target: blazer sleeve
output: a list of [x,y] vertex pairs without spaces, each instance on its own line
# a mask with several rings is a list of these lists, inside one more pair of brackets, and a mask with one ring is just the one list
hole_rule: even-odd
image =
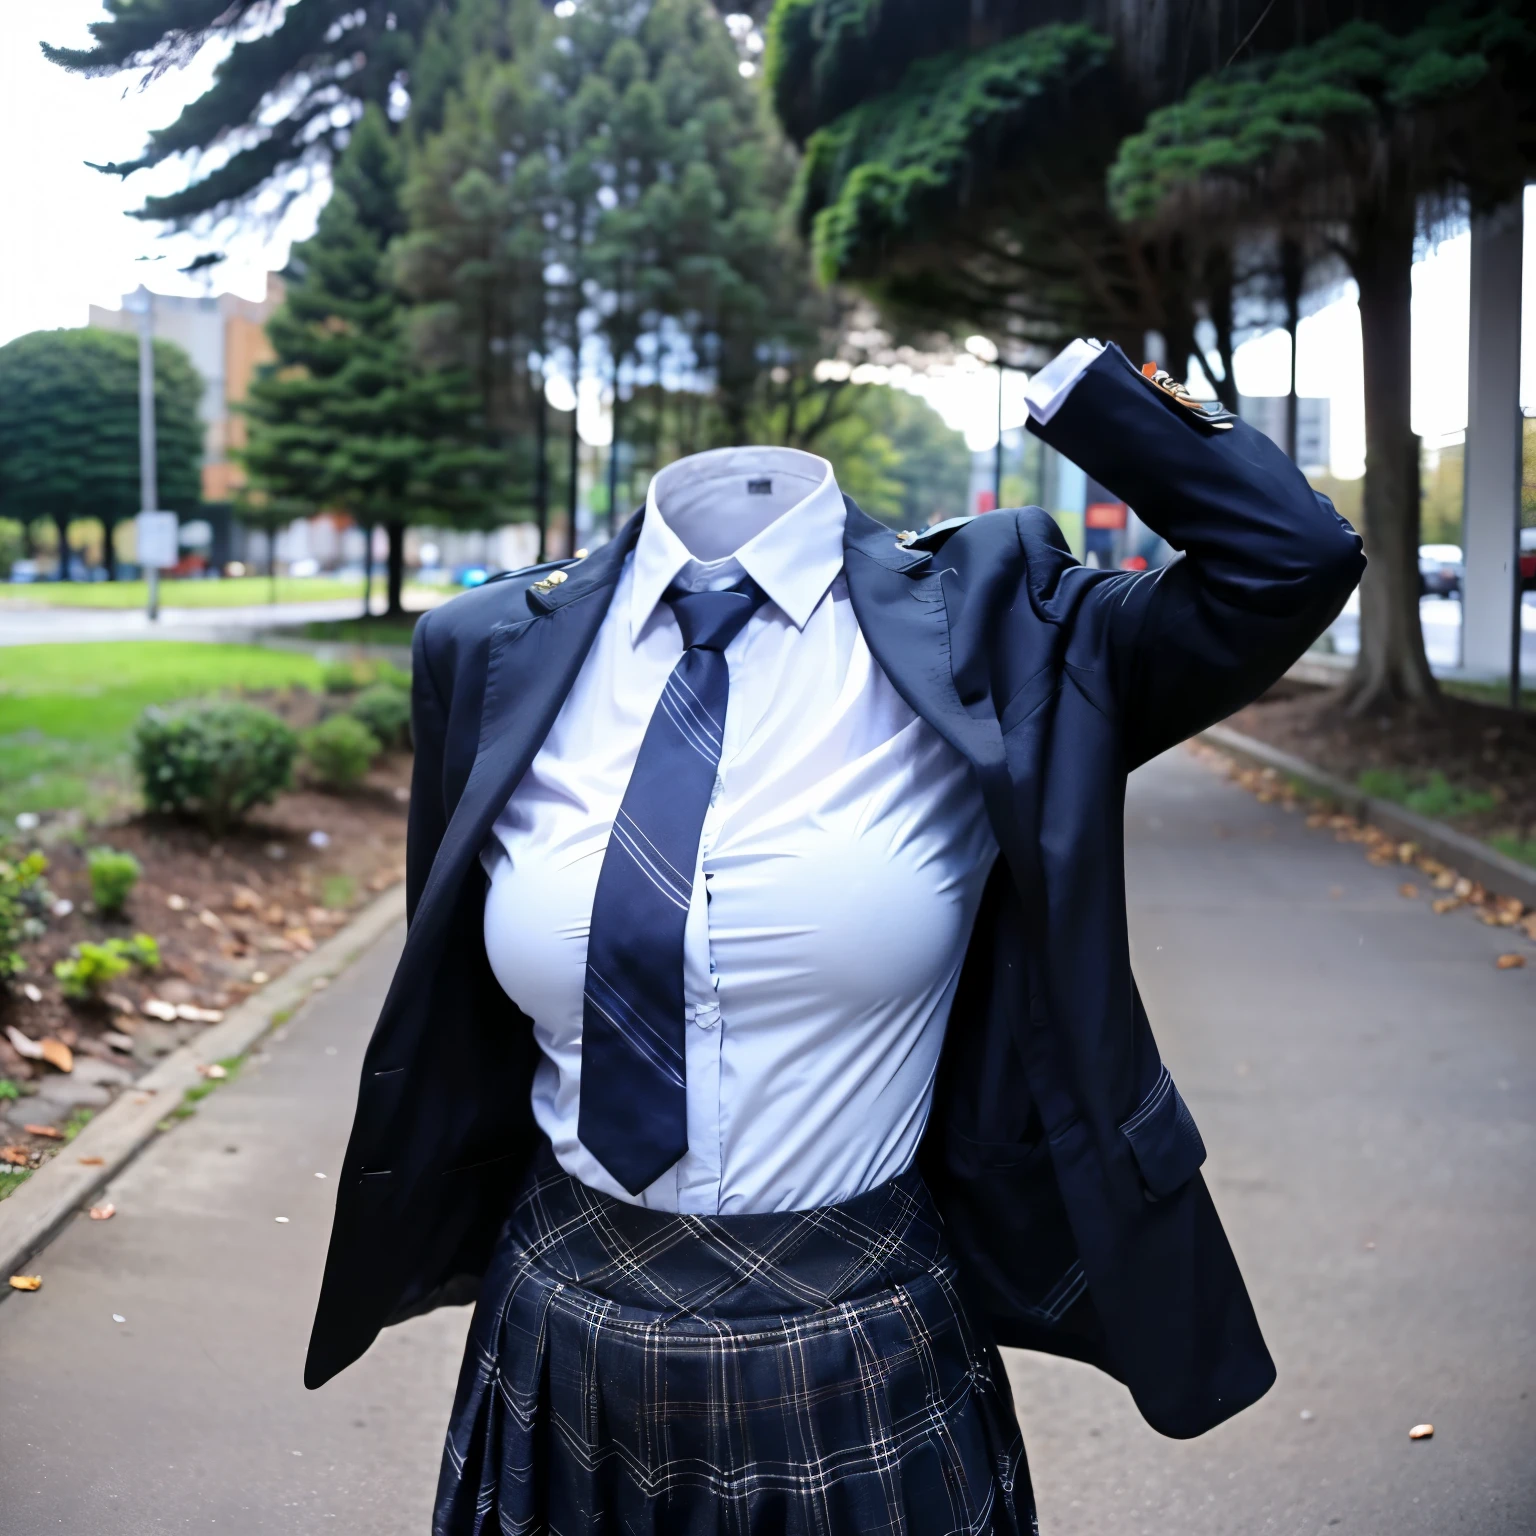
[[1274,443],[1242,421],[1217,431],[1142,375],[1113,344],[1083,373],[1048,423],[1029,429],[1125,502],[1181,555],[1160,571],[1118,574],[1092,583],[1079,612],[1117,705],[1128,769],[1240,708],[1268,688],[1335,618],[1365,569],[1360,537]]
[[407,922],[411,922],[447,825],[443,787],[447,714],[431,664],[431,646],[428,638],[430,613],[419,618],[412,639],[411,724],[414,751],[407,829],[406,872]]

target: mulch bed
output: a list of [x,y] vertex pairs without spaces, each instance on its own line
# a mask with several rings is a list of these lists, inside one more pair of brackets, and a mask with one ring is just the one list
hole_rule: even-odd
[[[0,1151],[25,1151],[32,1167],[62,1144],[61,1137],[25,1133],[29,1098],[56,1068],[18,1053],[5,1032],[12,1025],[33,1042],[51,1038],[71,1048],[82,1080],[102,1081],[111,1092],[202,1031],[259,986],[276,977],[347,921],[351,911],[403,878],[410,754],[398,751],[381,757],[363,783],[349,793],[328,793],[303,783],[216,839],[194,824],[147,814],[80,831],[66,821],[33,835],[50,864],[45,878],[60,906],[45,935],[20,946],[26,968],[0,995],[0,1076],[19,1085],[23,1098],[0,1105]],[[52,969],[77,943],[150,933],[159,943],[161,964],[155,973],[130,972],[109,983],[101,1000],[82,1004],[64,998]],[[134,855],[144,868],[122,918],[106,919],[91,908],[86,852],[101,843]],[[295,691],[251,696],[301,726],[345,704]],[[52,1123],[70,1129],[55,1111]]]
[[1458,829],[1480,837],[1507,834],[1536,841],[1536,716],[1446,695],[1435,713],[1378,718],[1347,715],[1340,706],[1337,691],[1283,683],[1227,722],[1235,729],[1295,755],[1354,784],[1371,769],[1396,771],[1417,788],[1436,770],[1456,788],[1493,797],[1492,808],[1470,811],[1453,818]]

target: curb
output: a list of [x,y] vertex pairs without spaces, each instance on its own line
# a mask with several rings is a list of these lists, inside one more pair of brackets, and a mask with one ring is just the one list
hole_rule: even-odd
[[1273,769],[1326,794],[1345,811],[1399,839],[1414,842],[1423,851],[1497,894],[1518,897],[1529,906],[1536,906],[1536,871],[1502,854],[1477,839],[1390,801],[1364,794],[1360,789],[1290,754],[1224,726],[1213,726],[1201,733],[1197,739],[1256,766]]
[[[244,1054],[273,1026],[283,1022],[312,995],[317,984],[342,972],[404,915],[404,886],[399,883],[367,905],[342,929],[272,982],[243,1000],[224,1020],[166,1057],[142,1078],[128,1086],[67,1145],[0,1204],[0,1276],[15,1273],[56,1235],[75,1211],[114,1178],[157,1135],[160,1123],[181,1104],[184,1091],[205,1082],[198,1065]],[[101,1159],[87,1166],[82,1158]]]

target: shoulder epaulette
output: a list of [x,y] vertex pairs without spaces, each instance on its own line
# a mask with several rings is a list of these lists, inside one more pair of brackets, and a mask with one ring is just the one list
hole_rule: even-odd
[[499,572],[487,578],[482,586],[504,581],[537,576],[541,573],[545,573],[545,580],[549,574],[559,572],[563,581],[566,569],[587,557],[588,552],[585,548],[575,552],[573,556],[517,569]]
[[908,530],[898,534],[898,542],[905,548],[930,553],[937,551],[959,529],[975,519],[973,515],[966,515],[945,520],[921,532]]

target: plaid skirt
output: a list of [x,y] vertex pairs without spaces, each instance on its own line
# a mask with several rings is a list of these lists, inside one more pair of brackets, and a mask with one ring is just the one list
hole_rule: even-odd
[[652,1212],[597,1193],[562,1172],[546,1147],[502,1234],[476,1308],[446,1443],[434,1515],[433,1536],[598,1536],[950,1536],[1038,1536],[1024,1448],[998,1351],[968,1323],[937,1215],[922,1180],[912,1171],[844,1204],[801,1212],[713,1218]]

